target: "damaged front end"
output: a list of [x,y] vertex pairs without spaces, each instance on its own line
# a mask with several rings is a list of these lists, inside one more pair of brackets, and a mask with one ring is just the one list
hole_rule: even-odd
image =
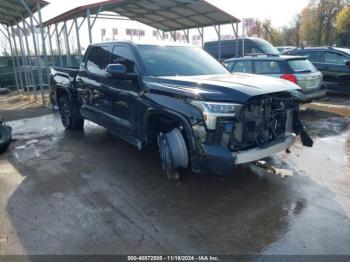
[[[197,140],[198,154],[192,160],[192,166],[195,171],[209,170],[218,173],[225,173],[230,170],[233,166],[245,163],[253,162],[272,155],[282,151],[289,150],[289,147],[294,143],[297,136],[300,135],[303,145],[311,147],[313,142],[304,129],[299,117],[299,104],[293,96],[287,92],[272,94],[254,97],[248,101],[247,105],[242,106],[233,114],[214,114],[215,120],[211,119],[210,113],[204,111],[204,122],[198,124],[193,126],[193,130]],[[211,130],[208,126],[208,118],[210,120]],[[213,129],[213,121],[216,125]]]

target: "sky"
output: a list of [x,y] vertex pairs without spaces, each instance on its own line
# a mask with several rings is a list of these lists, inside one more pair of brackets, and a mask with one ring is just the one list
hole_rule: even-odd
[[[297,14],[307,5],[309,0],[222,0],[207,0],[207,1],[240,19],[247,18],[253,18],[263,20],[267,18],[272,21],[272,25],[278,28],[286,25],[290,25]],[[131,39],[125,33],[127,28],[136,29],[145,29],[146,35],[141,41],[147,41],[154,40],[152,33],[153,29],[149,27],[133,21],[97,20],[93,30],[93,42],[99,42],[112,39],[112,28],[118,28],[118,34],[117,39]],[[43,21],[50,19],[62,13],[81,5],[91,4],[103,0],[45,0],[51,3],[42,9],[42,13]],[[88,41],[87,26],[85,21],[80,31],[80,38],[83,51],[88,45]],[[217,36],[215,32],[214,28],[205,28],[204,41],[208,41],[217,40]],[[233,35],[232,26],[228,25],[221,27],[222,36]],[[74,29],[70,36],[71,50],[77,47]],[[198,34],[198,30],[191,30],[190,35],[191,40],[193,36]],[[101,29],[106,29],[106,34],[102,40],[101,36]],[[53,38],[53,49],[56,49],[55,41]],[[138,41],[135,37],[132,39]]]

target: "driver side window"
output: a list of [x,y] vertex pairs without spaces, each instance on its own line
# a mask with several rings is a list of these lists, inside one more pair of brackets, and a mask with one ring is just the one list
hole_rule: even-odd
[[128,73],[135,73],[136,71],[135,64],[135,60],[134,56],[132,52],[128,46],[121,45],[118,45],[114,46],[111,59],[111,64],[121,64],[125,65],[126,68]]

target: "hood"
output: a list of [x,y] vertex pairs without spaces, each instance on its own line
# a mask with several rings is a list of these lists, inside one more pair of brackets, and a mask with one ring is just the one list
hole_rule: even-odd
[[193,98],[208,101],[229,101],[241,103],[246,103],[251,97],[272,93],[289,91],[294,94],[296,90],[300,90],[300,88],[294,83],[281,79],[258,75],[238,73],[233,74],[197,76],[185,76],[163,77],[148,77],[144,79],[145,83],[150,88],[151,92],[157,90],[163,92],[168,92]]

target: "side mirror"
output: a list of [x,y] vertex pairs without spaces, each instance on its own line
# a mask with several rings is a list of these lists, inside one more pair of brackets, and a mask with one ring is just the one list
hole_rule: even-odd
[[125,65],[121,64],[110,64],[106,67],[106,71],[109,76],[116,78],[121,78],[126,76],[127,74],[127,69]]
[[345,63],[346,66],[349,67],[350,67],[350,60],[347,60]]
[[122,64],[110,64],[106,67],[106,71],[109,76],[113,78],[124,80],[128,80],[137,81],[139,77],[140,76],[136,73],[128,73],[127,70],[126,66]]

